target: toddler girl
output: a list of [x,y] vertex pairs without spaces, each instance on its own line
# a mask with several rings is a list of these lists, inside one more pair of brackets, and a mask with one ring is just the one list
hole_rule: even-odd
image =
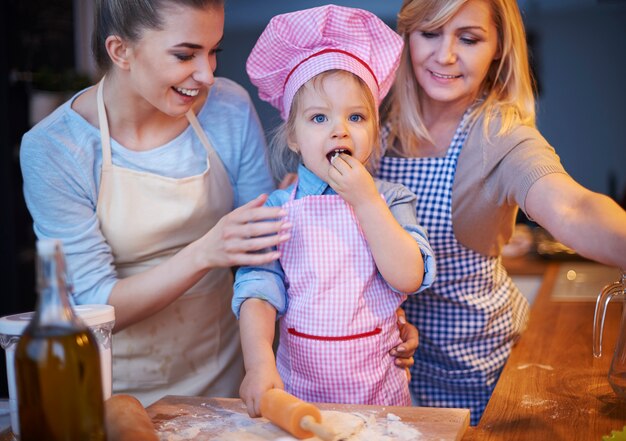
[[[242,268],[237,272],[233,310],[239,317],[246,372],[240,391],[251,416],[258,415],[261,393],[277,386],[307,401],[389,405],[410,405],[406,371],[396,367],[388,351],[399,343],[395,311],[408,295],[430,287],[435,273],[432,252],[423,229],[416,223],[416,196],[402,186],[374,179],[366,168],[378,155],[378,106],[389,89],[403,47],[400,37],[373,14],[362,10],[330,5],[281,15],[273,18],[259,39],[248,60],[247,69],[253,83],[259,88],[259,96],[276,107],[285,121],[273,139],[269,162],[277,178],[297,170],[297,184],[271,194],[266,205],[284,207],[290,238],[278,247],[279,263]],[[272,351],[276,312],[280,315],[280,340],[276,362]]]

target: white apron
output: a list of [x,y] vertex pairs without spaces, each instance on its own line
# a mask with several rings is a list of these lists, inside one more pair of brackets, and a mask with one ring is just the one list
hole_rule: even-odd
[[[160,312],[114,335],[112,344],[113,360],[113,392],[133,394],[146,406],[168,394],[186,395],[236,396],[244,373],[237,322],[231,314],[232,274],[228,267],[209,271],[200,281],[182,296]],[[207,151],[207,168],[202,174],[176,179],[119,167],[112,164],[110,138],[101,82],[98,86],[97,97],[103,156],[102,173],[97,205],[97,213],[102,231],[113,252],[115,269],[121,279],[144,271],[169,258],[185,246],[202,236],[233,208],[233,193],[226,170],[199,124],[192,110],[187,113],[188,119]]]
[[368,245],[352,209],[339,195],[308,196],[294,201],[296,185],[289,201],[282,206],[288,211],[287,219],[294,225],[291,230],[292,238],[278,247],[281,252],[281,261],[288,283],[288,309],[280,321],[280,340],[277,358],[277,367],[287,391],[307,401],[358,404],[411,405],[406,372],[395,365],[389,350],[401,343],[394,313],[407,296],[392,291],[379,273]]

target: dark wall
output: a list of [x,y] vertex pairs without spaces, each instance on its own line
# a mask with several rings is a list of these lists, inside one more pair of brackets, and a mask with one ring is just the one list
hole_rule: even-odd
[[[36,298],[34,276],[34,246],[35,238],[32,228],[32,222],[22,195],[22,180],[19,164],[19,145],[23,133],[29,129],[29,95],[31,84],[28,80],[28,73],[53,68],[57,70],[71,69],[73,65],[73,33],[72,0],[56,0],[52,2],[45,0],[1,0],[0,5],[0,209],[0,277],[2,281],[0,316],[33,310]],[[0,396],[8,396],[5,368],[5,353],[0,351]]]
[[626,144],[623,133],[626,122],[626,83],[622,75],[626,68],[626,6],[626,2],[605,3],[599,2],[596,6],[583,9],[529,13],[526,17],[527,25],[536,37],[535,48],[539,63],[537,71],[542,87],[538,102],[538,126],[544,136],[556,149],[566,169],[579,183],[592,190],[607,194],[617,200],[626,197]]

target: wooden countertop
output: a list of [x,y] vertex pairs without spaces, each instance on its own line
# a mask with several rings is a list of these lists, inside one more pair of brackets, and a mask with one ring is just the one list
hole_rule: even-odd
[[601,441],[603,435],[609,435],[612,430],[621,430],[626,424],[626,402],[619,401],[607,381],[607,376],[612,357],[621,318],[621,306],[613,301],[607,311],[603,342],[603,356],[596,360],[592,354],[593,319],[595,302],[564,302],[552,301],[550,297],[558,270],[558,263],[547,263],[545,269],[544,280],[532,308],[529,326],[512,352],[483,416],[478,426],[469,428],[463,437],[463,441],[488,440],[564,440]]
[[[170,396],[163,398],[147,408],[149,414],[161,439],[185,440],[190,439],[224,441],[235,439],[274,440],[288,435],[264,418],[248,418],[245,406],[240,399]],[[317,404],[320,409],[352,413],[356,412],[367,417],[370,423],[381,429],[369,434],[370,438],[388,430],[398,436],[388,435],[393,439],[408,439],[415,434],[406,430],[419,431],[419,439],[423,441],[460,441],[469,423],[469,411],[465,409],[446,409],[411,407],[377,406],[334,404]],[[403,429],[398,426],[388,426],[387,416],[391,413],[400,418]]]

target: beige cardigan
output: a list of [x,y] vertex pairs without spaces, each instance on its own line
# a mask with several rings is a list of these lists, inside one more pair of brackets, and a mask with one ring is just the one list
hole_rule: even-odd
[[497,119],[491,121],[488,140],[484,137],[483,126],[483,118],[479,117],[472,125],[459,156],[453,184],[452,197],[452,220],[454,233],[458,241],[468,248],[487,256],[499,256],[503,245],[509,241],[513,231],[518,207],[525,211],[525,200],[531,186],[540,178],[550,173],[566,173],[555,151],[535,128],[520,125],[504,136],[496,136],[500,125]]

